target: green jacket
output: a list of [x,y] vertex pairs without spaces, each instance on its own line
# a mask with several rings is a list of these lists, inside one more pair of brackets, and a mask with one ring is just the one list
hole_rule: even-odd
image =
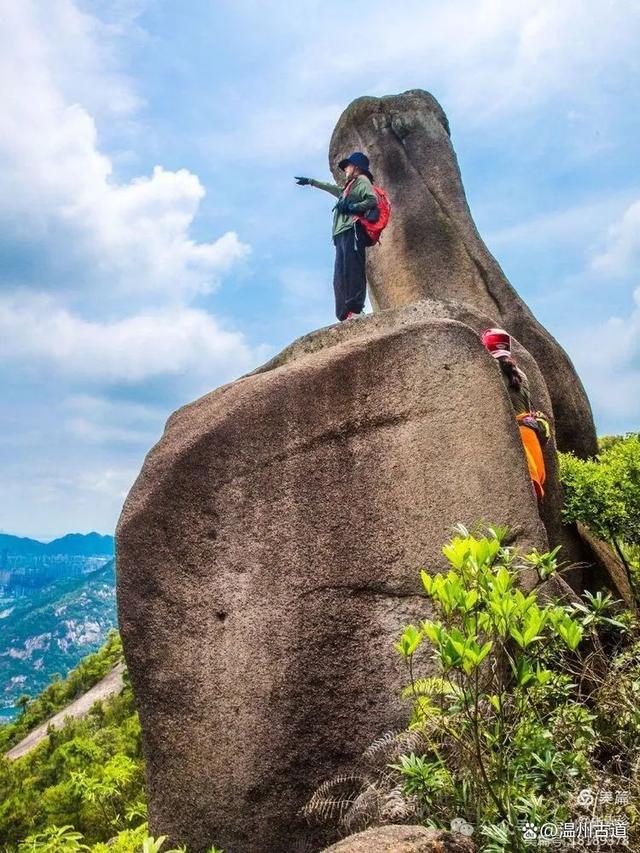
[[508,392],[516,415],[522,414],[531,411],[530,387],[526,374],[519,368],[518,368],[522,381],[521,388],[517,390],[511,386],[507,379],[506,383]]
[[[354,204],[358,213],[363,214],[377,205],[377,199],[370,180],[364,175],[359,175],[351,184],[347,198]],[[355,221],[352,215],[344,214],[334,210],[332,236],[336,235],[354,227]],[[310,179],[310,185],[326,191],[338,198],[342,195],[344,187],[333,184]]]

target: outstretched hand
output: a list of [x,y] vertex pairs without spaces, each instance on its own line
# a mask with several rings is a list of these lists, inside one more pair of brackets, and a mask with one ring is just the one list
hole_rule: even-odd
[[302,177],[296,176],[294,178],[297,184],[302,186],[307,185],[309,184],[311,179],[306,177]]

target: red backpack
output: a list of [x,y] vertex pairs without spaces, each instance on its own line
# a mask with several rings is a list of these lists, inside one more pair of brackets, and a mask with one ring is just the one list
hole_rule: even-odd
[[[379,215],[375,221],[368,220],[365,215],[355,215],[354,218],[360,221],[366,232],[372,245],[379,243],[382,232],[389,222],[391,210],[391,205],[386,191],[377,185],[373,185],[373,189],[376,195]],[[343,196],[346,197],[354,180],[352,180],[344,187]]]

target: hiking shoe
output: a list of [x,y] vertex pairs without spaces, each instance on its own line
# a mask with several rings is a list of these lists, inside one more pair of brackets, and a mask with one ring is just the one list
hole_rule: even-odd
[[361,317],[365,316],[365,314],[364,310],[360,313],[355,313],[351,311],[349,311],[345,318],[345,321],[355,319],[361,318]]

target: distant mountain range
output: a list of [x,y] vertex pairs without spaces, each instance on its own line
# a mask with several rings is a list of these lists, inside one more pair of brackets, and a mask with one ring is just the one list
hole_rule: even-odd
[[116,626],[114,537],[91,534],[70,534],[48,543],[0,533],[0,721],[15,716],[15,701],[22,694],[34,695],[45,687],[53,674],[58,673],[63,677],[87,654],[100,647],[109,629]]
[[33,556],[56,555],[79,556],[114,556],[114,537],[109,535],[101,535],[95,532],[87,534],[71,533],[47,543],[44,543],[33,539],[4,534],[0,534],[0,555],[4,552],[13,556]]

